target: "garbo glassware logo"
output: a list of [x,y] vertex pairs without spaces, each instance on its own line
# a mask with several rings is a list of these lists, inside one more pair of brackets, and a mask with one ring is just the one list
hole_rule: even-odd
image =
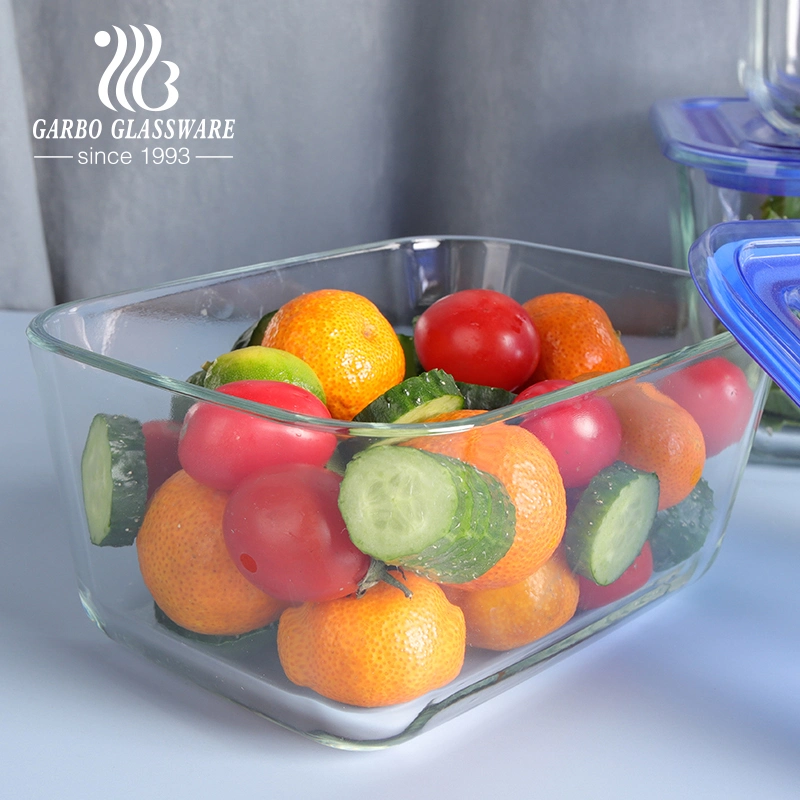
[[[33,155],[35,159],[74,159],[79,165],[127,165],[138,162],[147,165],[185,165],[196,159],[232,159],[232,155],[222,153],[192,152],[187,141],[233,140],[235,120],[226,118],[181,118],[139,115],[146,114],[155,115],[173,108],[178,102],[179,92],[175,84],[182,72],[174,61],[158,60],[162,47],[162,35],[154,25],[146,24],[141,26],[130,24],[130,34],[116,25],[111,26],[116,35],[116,47],[97,84],[97,96],[104,107],[118,114],[133,113],[135,117],[118,116],[111,121],[109,132],[114,140],[139,140],[147,145],[137,153],[131,150],[107,149],[99,144],[104,131],[103,119],[74,118],[38,119],[33,122],[32,135],[35,140],[53,140],[62,143],[79,141],[82,148],[91,141],[91,146],[76,153],[54,152]],[[113,38],[108,30],[99,30],[94,33],[94,43],[102,49],[111,45]],[[153,140],[165,140],[165,146],[149,144]],[[156,102],[163,99],[161,105],[150,105],[147,101]],[[169,140],[178,140],[176,145],[169,144]],[[164,66],[169,72],[164,79]],[[152,68],[152,77],[145,81]]]
[[[173,61],[165,61],[160,62],[168,66],[170,73],[164,84],[168,92],[167,99],[161,106],[151,107],[146,104],[142,95],[142,85],[145,75],[156,60],[161,50],[162,38],[158,29],[151,25],[145,24],[151,38],[151,49],[146,61],[136,72],[131,85],[131,94],[137,105],[143,110],[157,112],[171,108],[177,102],[179,94],[174,84],[180,74],[180,69]],[[126,57],[128,46],[128,42],[125,32],[115,25],[113,28],[117,36],[117,48],[99,82],[98,91],[99,98],[105,106],[114,111],[118,111],[109,98],[109,85],[115,72]],[[134,51],[130,60],[118,76],[115,95],[118,102],[122,107],[130,111],[134,111],[125,94],[126,82],[130,74],[140,62],[145,49],[145,38],[141,30],[134,25],[130,25],[134,41]],[[96,45],[102,48],[107,47],[111,42],[111,36],[106,30],[100,30],[95,35],[94,40]]]

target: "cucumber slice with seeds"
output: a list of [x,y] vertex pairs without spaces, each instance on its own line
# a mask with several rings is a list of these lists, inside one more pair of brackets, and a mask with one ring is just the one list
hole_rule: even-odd
[[148,479],[145,451],[145,440],[140,423],[135,419],[121,415],[108,415],[100,413],[95,416],[90,426],[81,461],[81,471],[84,505],[92,544],[103,546],[127,546],[133,543],[139,530],[146,506]]
[[567,558],[572,570],[600,585],[607,585],[618,579],[640,553],[656,516],[659,497],[659,480],[655,473],[646,473],[622,462],[617,462],[596,475],[581,496],[569,519],[564,537]]
[[368,405],[354,417],[354,421],[386,423],[419,423],[439,414],[463,409],[464,399],[451,375],[438,368],[407,379],[387,391]]
[[353,543],[361,550],[379,561],[409,569],[441,582],[464,583],[482,575],[506,553],[513,542],[516,516],[513,504],[501,482],[460,460],[407,447],[388,446],[368,449],[356,455],[348,465],[340,488],[339,507]]

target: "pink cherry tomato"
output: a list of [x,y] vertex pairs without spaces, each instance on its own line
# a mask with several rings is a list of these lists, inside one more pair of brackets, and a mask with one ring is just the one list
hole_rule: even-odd
[[441,369],[452,375],[456,381],[514,390],[528,379],[538,364],[540,352],[540,339],[531,319],[521,304],[500,292],[488,289],[470,289],[458,291],[439,299],[420,316],[414,328],[414,345],[424,370]]
[[[271,467],[300,463],[323,466],[331,456],[337,441],[333,433],[268,419],[205,402],[199,402],[190,408],[184,420],[178,451],[181,466],[195,480],[213,488],[229,491],[248,476]],[[280,381],[244,380],[229,383],[219,387],[216,391],[304,415],[330,419],[330,412],[320,400],[304,388]]]
[[753,393],[742,370],[724,357],[713,357],[705,361],[696,363],[678,371],[658,382],[657,387],[692,415],[703,433],[707,457],[713,456],[741,438],[748,427],[753,407]]
[[[620,421],[608,400],[597,395],[584,395],[529,413],[520,425],[535,435],[550,451],[557,463],[566,488],[586,487],[594,475],[617,460],[621,444],[622,432]],[[533,384],[521,392],[513,402],[517,403],[573,385],[573,381],[550,379]]]
[[227,549],[242,575],[268,595],[292,603],[321,602],[354,593],[370,564],[370,558],[352,544],[338,506],[338,497],[341,477],[326,468],[303,464],[294,464],[254,475],[242,482],[230,495],[224,512],[223,527]]
[[650,543],[646,541],[640,554],[618,579],[607,585],[601,586],[582,576],[578,575],[579,585],[579,609],[586,610],[597,608],[606,605],[635,592],[647,583],[653,573],[653,561]]

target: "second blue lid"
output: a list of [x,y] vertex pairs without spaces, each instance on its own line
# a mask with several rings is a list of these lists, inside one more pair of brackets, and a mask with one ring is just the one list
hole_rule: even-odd
[[800,196],[800,141],[778,131],[767,123],[758,110],[747,98],[701,98],[659,101],[651,108],[651,120],[664,155],[675,162],[703,170],[710,183],[727,188],[758,194],[792,196]]
[[757,221],[750,220],[722,223],[711,227],[694,243],[689,254],[689,265],[692,276],[704,300],[742,346],[795,402],[800,404],[800,221],[787,220]]

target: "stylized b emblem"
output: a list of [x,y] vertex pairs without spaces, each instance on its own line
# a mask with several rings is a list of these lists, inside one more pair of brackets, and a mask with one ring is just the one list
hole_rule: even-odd
[[[145,103],[142,93],[142,83],[147,72],[157,59],[160,52],[162,40],[160,32],[152,25],[144,24],[151,37],[151,47],[148,57],[135,73],[131,85],[131,94],[134,101],[142,110],[156,112],[171,108],[178,100],[178,91],[173,85],[180,73],[179,67],[173,62],[164,60],[160,62],[168,66],[170,73],[164,84],[167,90],[167,100],[159,107],[150,107]],[[128,100],[126,93],[126,84],[129,77],[141,60],[145,49],[145,36],[137,26],[130,25],[134,41],[134,52],[117,77],[115,95],[117,102],[124,108],[130,111],[135,110]],[[111,110],[118,111],[109,97],[109,86],[116,71],[125,59],[128,48],[128,41],[125,32],[117,26],[113,26],[117,36],[117,45],[115,53],[99,82],[98,93],[101,102]],[[101,48],[109,45],[112,37],[107,31],[102,30],[95,34],[94,41]]]

